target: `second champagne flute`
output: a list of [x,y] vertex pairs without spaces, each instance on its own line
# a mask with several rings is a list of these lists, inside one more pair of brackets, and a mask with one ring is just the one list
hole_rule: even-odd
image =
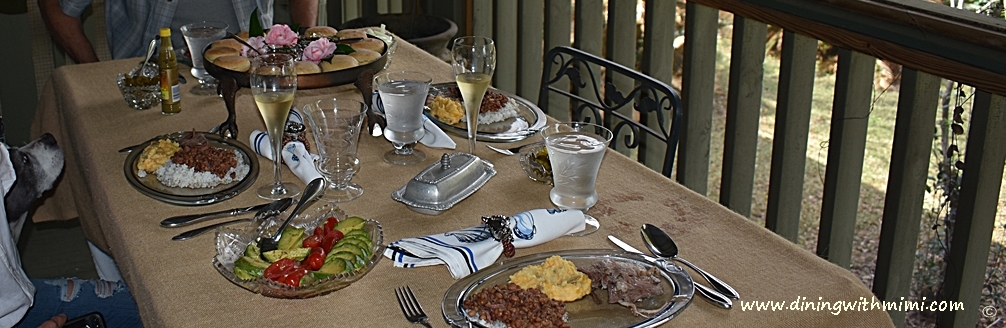
[[464,118],[467,124],[467,128],[470,154],[475,155],[477,127],[481,104],[492,78],[496,64],[496,55],[494,42],[491,38],[476,36],[457,37],[453,42],[452,55],[452,65],[458,87],[462,96],[466,114]]
[[294,100],[297,87],[294,59],[291,55],[280,53],[269,53],[253,58],[249,83],[258,109],[265,124],[267,133],[270,138],[272,148],[274,172],[274,183],[261,187],[256,191],[259,197],[275,200],[300,194],[301,188],[294,184],[281,182],[281,149],[285,126]]

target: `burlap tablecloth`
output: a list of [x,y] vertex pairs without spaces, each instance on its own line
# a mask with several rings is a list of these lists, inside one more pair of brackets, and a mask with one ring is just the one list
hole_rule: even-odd
[[[114,83],[116,73],[128,70],[137,60],[123,60],[57,68],[42,95],[32,134],[53,133],[66,154],[66,169],[53,197],[46,200],[32,219],[39,221],[79,217],[89,239],[113,255],[137,301],[146,327],[277,326],[409,326],[397,306],[392,287],[410,284],[437,327],[444,325],[440,308],[443,294],[454,281],[443,266],[406,269],[395,268],[385,258],[365,278],[342,290],[324,296],[303,300],[268,299],[228,283],[211,265],[215,247],[212,233],[182,242],[169,240],[181,230],[162,228],[157,223],[164,218],[262,203],[253,190],[271,180],[271,163],[260,157],[261,173],[254,186],[231,200],[209,206],[189,207],[171,205],[146,197],[127,184],[122,168],[125,155],[115,151],[164,133],[194,129],[207,130],[225,120],[226,111],[220,98],[192,96],[187,92],[196,81],[185,71],[190,82],[183,88],[182,113],[171,116],[160,115],[158,108],[138,112],[127,107]],[[667,230],[679,244],[681,255],[730,283],[743,297],[732,310],[719,309],[697,295],[691,306],[666,326],[765,327],[870,327],[893,326],[886,313],[879,310],[814,311],[788,309],[794,300],[855,302],[872,299],[872,294],[856,277],[704,197],[615,152],[607,152],[597,182],[599,201],[589,212],[603,223],[600,232],[586,237],[564,237],[537,247],[517,250],[518,256],[564,249],[613,248],[604,237],[614,235],[644,250],[638,230],[643,223],[653,223]],[[381,161],[381,154],[393,147],[385,139],[363,136],[360,142],[361,170],[354,180],[366,189],[362,198],[340,205],[347,213],[379,220],[384,228],[386,242],[476,225],[482,215],[513,214],[531,209],[552,207],[548,197],[549,186],[526,179],[516,157],[506,157],[479,146],[476,154],[494,163],[498,173],[480,190],[441,216],[421,215],[392,200],[390,194],[426,166],[437,160],[445,151],[419,147],[430,156],[421,165],[395,166]],[[418,70],[432,75],[436,83],[454,80],[449,65],[403,41],[392,60],[391,70]],[[241,90],[237,98],[240,140],[245,143],[251,130],[263,128],[248,89]],[[297,106],[321,97],[361,97],[352,85],[298,92]],[[743,308],[741,302],[772,301],[785,303],[786,309],[757,311]],[[454,136],[460,150],[467,148],[465,138]],[[287,181],[295,180],[288,170],[284,172]]]

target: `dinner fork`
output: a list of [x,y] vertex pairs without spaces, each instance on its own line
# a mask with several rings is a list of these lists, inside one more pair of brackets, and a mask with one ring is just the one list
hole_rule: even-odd
[[509,148],[503,149],[505,148],[500,148],[487,144],[485,144],[488,148],[502,154],[510,156],[515,155],[520,152],[521,149],[531,146],[540,145],[543,143],[541,142],[535,142],[515,147]]
[[407,320],[413,323],[421,324],[428,328],[433,328],[428,322],[428,318],[409,286],[396,288],[396,296],[403,313]]

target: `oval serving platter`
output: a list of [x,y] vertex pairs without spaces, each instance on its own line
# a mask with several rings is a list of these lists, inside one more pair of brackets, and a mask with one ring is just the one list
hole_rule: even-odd
[[214,148],[237,150],[249,167],[249,171],[245,178],[239,181],[210,188],[177,188],[165,186],[159,182],[154,174],[148,174],[142,178],[137,175],[136,165],[143,150],[153,142],[162,139],[181,140],[188,131],[167,134],[155,137],[133,148],[124,161],[123,170],[128,183],[141,193],[157,200],[176,205],[190,206],[211,204],[232,198],[248,188],[254,183],[259,173],[259,162],[250,148],[234,139],[226,139],[214,133],[196,132],[203,135]]
[[[544,112],[533,103],[516,95],[490,87],[489,90],[502,94],[515,100],[519,116],[490,124],[478,124],[476,136],[477,140],[500,142],[513,142],[522,140],[535,134],[546,125],[547,118]],[[467,138],[467,128],[466,123],[448,124],[437,119],[429,114],[428,107],[425,114],[436,124],[446,131]],[[447,89],[456,86],[456,82],[446,82],[431,85],[429,93],[432,96],[447,94]],[[460,101],[462,99],[452,98]]]
[[[389,46],[385,43],[384,50],[379,58],[373,62],[358,66],[340,70],[310,74],[297,75],[298,84],[297,88],[300,90],[322,88],[352,83],[356,81],[360,73],[368,69],[378,72],[384,68],[388,60],[388,50]],[[237,82],[239,86],[249,88],[249,74],[245,72],[234,71],[220,67],[207,60],[204,64],[207,71],[213,76],[219,79],[224,76],[234,78]],[[347,40],[341,40],[335,42],[352,43],[363,39],[349,39]],[[378,37],[373,39],[381,40]]]
[[[689,275],[676,266],[671,271],[659,270],[664,293],[635,303],[638,308],[660,311],[649,318],[634,316],[629,308],[616,304],[607,304],[607,292],[603,290],[595,291],[601,300],[601,304],[595,304],[589,295],[576,301],[564,303],[568,314],[568,324],[572,327],[653,327],[667,322],[682,312],[691,302],[694,292],[693,282]],[[656,267],[639,255],[611,249],[583,249],[551,252],[536,254],[513,259],[483,269],[457,282],[449,288],[443,299],[442,308],[446,322],[454,327],[486,327],[467,316],[463,303],[465,298],[483,289],[494,285],[507,283],[511,275],[528,265],[540,264],[553,255],[557,255],[572,262],[578,267],[587,267],[602,259],[639,264],[647,268]]]

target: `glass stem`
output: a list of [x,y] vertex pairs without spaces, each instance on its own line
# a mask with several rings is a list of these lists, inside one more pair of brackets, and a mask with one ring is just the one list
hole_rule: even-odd
[[274,182],[273,194],[279,194],[283,192],[283,187],[281,179],[281,163],[282,157],[281,152],[282,140],[282,136],[273,137],[271,136],[273,151]]

